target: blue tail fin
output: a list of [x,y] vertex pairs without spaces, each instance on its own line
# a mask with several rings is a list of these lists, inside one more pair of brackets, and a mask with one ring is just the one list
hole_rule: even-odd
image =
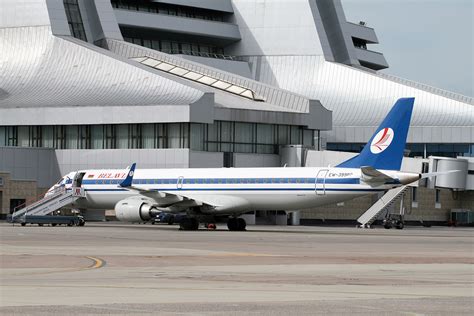
[[414,98],[401,98],[395,104],[387,116],[377,129],[360,154],[338,165],[337,167],[352,168],[359,168],[363,166],[369,166],[377,169],[394,170],[400,170],[402,160],[406,143],[407,136],[414,103]]
[[136,163],[133,163],[128,171],[128,173],[126,177],[119,185],[119,186],[124,187],[129,187],[132,185],[134,173],[135,171]]

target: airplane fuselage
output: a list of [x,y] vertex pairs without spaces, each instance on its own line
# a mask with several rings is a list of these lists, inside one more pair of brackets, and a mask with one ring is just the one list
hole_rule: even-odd
[[[148,191],[147,196],[153,198],[153,194],[161,194],[161,198],[157,199],[163,206],[178,202],[173,198],[180,196],[214,206],[209,212],[216,213],[224,213],[257,210],[294,210],[319,206],[348,200],[358,196],[373,194],[393,188],[400,183],[388,183],[375,186],[365,183],[361,178],[361,170],[353,168],[307,168],[228,168],[198,169],[136,169],[133,179],[133,186]],[[86,198],[78,201],[76,207],[88,209],[113,209],[117,202],[129,198],[140,195],[141,193],[118,186],[127,175],[123,170],[85,170],[78,173],[84,173],[80,185],[86,193]],[[163,194],[169,194],[169,199],[163,198]],[[387,174],[397,174],[393,171],[386,171]]]

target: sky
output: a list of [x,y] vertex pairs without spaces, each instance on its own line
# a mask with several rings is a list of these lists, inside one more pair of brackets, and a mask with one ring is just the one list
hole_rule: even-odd
[[347,21],[354,22],[365,21],[367,26],[373,27],[379,40],[379,44],[368,45],[368,49],[383,53],[390,67],[382,72],[469,96],[474,98],[474,0],[341,0]]

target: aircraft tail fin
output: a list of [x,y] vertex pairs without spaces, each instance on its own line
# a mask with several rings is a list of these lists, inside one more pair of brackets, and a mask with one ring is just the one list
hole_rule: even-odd
[[368,166],[376,169],[389,170],[400,170],[413,108],[414,102],[414,98],[402,98],[397,101],[381,124],[376,130],[374,134],[363,149],[360,154],[338,165],[337,167],[350,168],[359,168],[364,166]]

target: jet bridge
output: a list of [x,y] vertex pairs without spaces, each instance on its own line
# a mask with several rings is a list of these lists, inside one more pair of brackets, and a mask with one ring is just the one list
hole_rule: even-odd
[[47,215],[66,206],[73,204],[77,200],[85,197],[85,193],[83,188],[77,187],[73,187],[72,189],[68,189],[62,188],[51,194],[46,196],[38,201],[26,206],[24,204],[16,209],[11,216],[11,222],[23,222],[26,216],[34,215],[37,216],[42,216]]

